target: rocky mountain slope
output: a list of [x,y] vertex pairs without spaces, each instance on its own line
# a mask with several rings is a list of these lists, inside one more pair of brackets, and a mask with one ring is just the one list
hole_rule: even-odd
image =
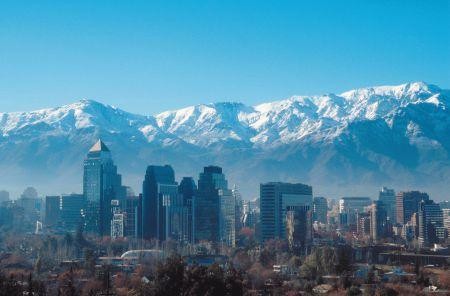
[[397,85],[356,89],[338,95],[330,94],[319,96],[296,96],[283,100],[252,106],[231,102],[198,105],[150,116],[137,115],[90,100],[83,100],[66,106],[29,112],[0,113],[0,187],[15,192],[28,185],[35,185],[41,193],[81,192],[82,161],[89,147],[100,137],[109,145],[126,183],[139,192],[146,164],[172,164],[179,178],[186,175],[197,176],[203,165],[215,164],[223,166],[231,183],[236,183],[248,198],[258,195],[260,181],[280,180],[313,184],[315,193],[336,197],[343,195],[362,195],[375,196],[377,188],[385,184],[399,190],[420,189],[429,191],[435,199],[449,198],[447,185],[450,180],[450,116],[449,108],[450,92],[422,82]]

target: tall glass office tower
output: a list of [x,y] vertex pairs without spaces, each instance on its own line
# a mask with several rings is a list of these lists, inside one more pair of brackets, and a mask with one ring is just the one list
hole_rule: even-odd
[[184,210],[183,223],[183,233],[184,235],[183,240],[186,242],[193,243],[193,222],[193,201],[195,196],[197,192],[197,187],[195,182],[192,177],[183,177],[178,188],[179,193],[182,198]]
[[143,182],[142,217],[143,238],[148,239],[156,238],[161,241],[171,238],[178,240],[182,234],[179,226],[181,222],[178,211],[181,203],[178,191],[178,185],[175,181],[175,174],[173,168],[169,165],[161,166],[151,165],[147,167],[145,178]]
[[199,174],[198,189],[197,194],[194,199],[194,233],[195,241],[208,241],[226,244],[232,246],[235,244],[235,201],[231,190],[228,189],[228,183],[225,176],[222,172],[222,168],[215,166],[209,166],[204,168],[204,172]]
[[294,183],[271,182],[260,184],[260,200],[261,222],[261,238],[263,242],[272,239],[282,239],[286,238],[286,230],[287,212],[292,209],[307,209],[302,213],[305,213],[312,208],[313,203],[312,190],[311,186],[299,183]]
[[117,168],[113,162],[110,151],[106,145],[99,139],[89,151],[84,161],[83,192],[87,202],[85,221],[86,225],[86,232],[95,233],[101,236],[110,234],[111,211],[110,204],[112,199],[123,200],[126,194],[126,188],[122,186],[121,175],[117,173]]
[[386,210],[387,216],[392,224],[396,223],[397,216],[396,207],[396,194],[394,190],[393,189],[389,189],[385,187],[382,187],[382,189],[379,193],[379,200],[383,203]]

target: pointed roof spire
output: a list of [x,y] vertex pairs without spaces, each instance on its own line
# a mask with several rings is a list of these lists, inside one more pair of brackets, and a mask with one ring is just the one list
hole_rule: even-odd
[[110,151],[108,147],[104,144],[104,142],[99,139],[92,147],[89,151],[90,152],[108,152]]

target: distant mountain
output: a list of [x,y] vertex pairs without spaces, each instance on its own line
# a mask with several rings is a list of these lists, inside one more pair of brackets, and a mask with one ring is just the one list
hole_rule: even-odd
[[34,185],[42,193],[81,192],[82,161],[87,151],[97,138],[102,138],[110,148],[126,183],[132,185],[138,192],[147,164],[172,164],[179,178],[186,175],[197,176],[203,165],[215,164],[223,166],[231,184],[236,183],[248,198],[258,195],[260,182],[272,180],[294,181],[313,184],[315,193],[335,197],[342,195],[376,195],[376,190],[384,184],[399,190],[418,189],[429,191],[435,199],[449,198],[448,187],[450,179],[450,91],[423,82],[416,82],[395,86],[372,87],[353,90],[338,95],[330,94],[319,96],[295,96],[288,99],[252,106],[231,102],[198,105],[150,116],[135,115],[91,100],[83,100],[63,107],[20,113],[0,113],[0,189],[8,189],[17,192],[28,185]]

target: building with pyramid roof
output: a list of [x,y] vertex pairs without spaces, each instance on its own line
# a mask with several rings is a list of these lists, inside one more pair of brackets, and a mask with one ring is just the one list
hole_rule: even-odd
[[90,152],[110,152],[110,150],[109,149],[101,139],[99,139],[91,148],[89,151]]
[[122,183],[121,175],[117,171],[117,167],[114,163],[109,149],[104,142],[99,139],[90,149],[84,162],[83,187],[83,193],[87,202],[85,221],[86,231],[90,233],[95,233],[101,236],[110,235],[111,207],[111,200],[124,200],[126,195],[126,190]]

